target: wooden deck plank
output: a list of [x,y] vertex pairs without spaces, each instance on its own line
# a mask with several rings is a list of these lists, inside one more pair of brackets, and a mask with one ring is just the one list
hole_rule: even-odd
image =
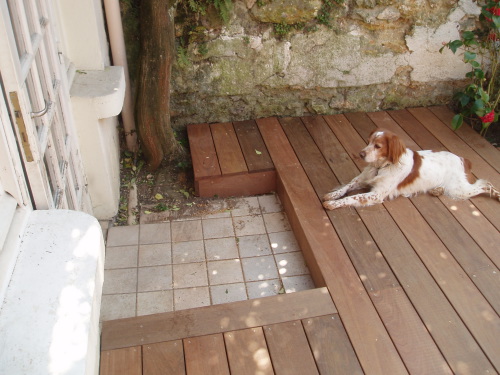
[[319,374],[305,334],[304,330],[300,321],[287,322],[263,327],[274,369],[275,375],[302,375],[306,374],[311,375]]
[[[360,221],[356,211],[347,208],[339,210],[327,212],[341,241],[358,273],[363,275],[363,283],[368,291],[376,291],[400,285],[383,258],[378,256],[379,251],[370,235]],[[339,184],[321,152],[316,145],[315,141],[328,139],[327,130],[328,126],[321,117],[307,117],[302,119],[298,118],[281,118],[280,122],[289,140],[317,194],[319,198]],[[307,128],[302,121],[307,124]]]
[[234,122],[233,125],[245,159],[249,172],[274,170],[274,165],[256,124],[252,119],[248,121]]
[[[279,190],[281,199],[291,223],[300,223],[300,227],[293,230],[306,240],[301,243],[303,251],[313,253],[315,258],[320,265],[325,282],[331,293],[342,320],[363,368],[374,374],[406,373],[406,369],[365,290],[357,274],[321,205],[303,169],[297,167],[299,163],[277,119],[270,118],[256,120],[273,159],[279,175]],[[322,228],[319,236],[317,228]]]
[[[347,251],[374,303],[410,373],[450,373],[445,361],[404,292],[398,287],[399,283],[380,251],[355,210],[348,208],[328,212],[330,217]],[[298,155],[315,188],[322,183],[308,169],[317,169],[324,170],[324,167],[317,167],[326,161],[313,149],[317,146],[305,142],[309,135],[299,131],[300,125],[295,123],[293,136],[289,125],[283,128],[289,128],[288,136]],[[302,118],[315,141],[328,139],[326,122],[320,118]],[[331,152],[331,148],[339,149],[338,145],[323,144],[326,152]],[[356,166],[351,162],[351,170],[357,171]],[[295,143],[295,139],[300,139],[300,143]],[[354,138],[354,129],[350,128]],[[343,132],[348,132],[345,126]],[[389,237],[393,233],[386,233]],[[331,166],[336,170],[336,165]],[[406,316],[402,321],[401,316]],[[329,173],[325,171],[321,175]],[[325,190],[319,187],[319,191]]]
[[240,174],[209,177],[197,181],[196,193],[201,197],[222,197],[245,196],[264,194],[266,194],[276,189],[276,172],[273,170],[267,170],[269,171]]
[[445,245],[481,292],[498,313],[500,313],[500,271],[454,217],[450,215],[445,206],[438,199],[431,199],[425,196],[418,196],[413,198],[417,208]]
[[[382,251],[425,323],[427,327],[432,327],[432,334],[452,368],[456,371],[461,361],[465,361],[479,371],[492,370],[491,366],[465,326],[455,323],[451,328],[449,322],[461,322],[459,318],[410,246],[397,228],[394,222],[382,205],[357,210],[368,227]],[[354,149],[360,149],[360,142],[366,144],[356,132],[345,125],[342,115],[327,116],[328,123],[340,139],[349,139],[350,143],[344,143],[348,153],[352,153]],[[454,344],[454,342],[467,343],[466,347]],[[358,168],[362,168],[363,164],[359,162]],[[404,197],[397,200],[406,200]],[[452,336],[455,340],[449,340]],[[403,217],[406,212],[402,212]],[[436,311],[441,311],[437,315]]]
[[[494,336],[500,336],[500,320],[495,311],[466,274],[460,265],[440,240],[433,229],[408,200],[397,199],[384,205],[387,209],[433,276],[437,281],[443,291],[496,368],[499,369],[500,362],[493,353],[500,352],[500,344],[495,342]],[[389,115],[405,130],[411,131],[410,136],[422,132],[422,125],[406,111],[390,111]],[[431,205],[432,197],[424,197],[427,199],[412,200],[415,205],[424,209],[427,205]],[[449,230],[446,222],[440,224],[444,230]]]
[[[465,367],[472,373],[485,374],[494,370],[479,346],[457,313],[411,246],[405,236],[398,230],[395,222],[382,205],[358,209],[363,221],[374,237],[383,254],[389,262],[391,266],[428,330],[454,372],[459,374]],[[391,237],[385,234],[392,233]]]
[[[500,152],[494,147],[483,137],[478,137],[478,133],[467,124],[465,124],[454,132],[477,152],[487,162],[498,172],[500,173]],[[426,111],[430,111],[447,126],[451,128],[452,119],[455,114],[446,107],[444,106],[433,106],[435,107],[423,108],[410,108],[409,111],[419,120],[419,113],[424,110]]]
[[175,340],[185,338],[254,327],[286,321],[334,313],[337,311],[326,288],[319,288],[300,292],[231,303],[178,311],[103,322],[101,348],[106,350],[144,344]]
[[216,124],[211,124],[210,127],[222,174],[224,175],[237,174],[249,172],[233,127],[232,123],[218,123]]
[[415,211],[408,200],[401,199],[386,203],[387,209],[433,276],[467,326],[497,369],[500,370],[500,340],[500,319],[484,297],[478,290],[443,244],[439,240],[433,230],[419,213]]
[[186,375],[185,366],[183,344],[181,340],[177,340],[174,341],[145,345],[143,347],[143,375],[161,375],[165,374],[174,375]]
[[101,351],[100,366],[100,375],[142,375],[142,355],[141,346],[105,351]]
[[364,374],[340,319],[337,314],[320,317],[310,318],[302,321],[308,340],[318,368],[321,374],[339,374],[360,375]]
[[229,363],[230,369],[232,374],[245,375],[274,375],[273,368],[262,328],[258,327],[250,329],[229,332],[225,332],[224,336]]
[[187,129],[189,138],[191,155],[195,178],[201,178],[221,175],[221,171],[219,165],[209,125],[207,124],[196,124],[187,126]]
[[226,354],[223,336],[222,334],[213,334],[215,335],[210,335],[185,339],[183,340],[184,346],[186,369],[187,374],[192,375],[230,375],[229,367]]
[[[439,198],[446,206],[451,214],[456,217],[461,224],[480,246],[489,257],[495,263],[496,267],[500,267],[500,252],[498,252],[498,243],[500,243],[500,233],[498,230],[500,223],[497,223],[497,228],[494,227],[492,222],[485,217],[473,203],[481,200],[489,202],[488,206],[494,206],[492,203],[498,204],[487,197],[478,197],[473,200],[454,200],[447,197],[443,196]],[[414,119],[407,121],[400,116],[399,118],[400,124],[399,124],[387,114],[374,116],[372,113],[369,114],[380,127],[380,119],[384,118],[385,124],[391,123],[390,128],[404,138],[408,145],[410,137],[419,137],[422,131],[427,134],[429,138],[419,139],[419,144],[414,143],[411,147],[415,150],[418,150],[422,148],[441,147],[440,149],[445,146],[437,146],[436,141],[432,141],[433,137],[423,126],[416,123]],[[411,134],[402,131],[400,125],[404,126],[408,130],[413,129]],[[409,122],[412,126],[407,126]],[[491,211],[489,207],[487,210]]]

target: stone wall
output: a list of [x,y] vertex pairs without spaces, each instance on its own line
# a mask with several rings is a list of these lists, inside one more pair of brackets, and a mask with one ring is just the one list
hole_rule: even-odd
[[[313,22],[322,4],[322,0],[272,0],[257,4],[255,0],[235,0],[231,18],[227,24],[216,26],[203,25],[191,30],[184,60],[175,62],[172,74],[172,121],[175,128],[190,123],[241,120],[276,115],[296,116],[311,114],[329,114],[351,111],[365,111],[447,103],[456,88],[462,86],[467,68],[459,56],[455,56],[447,49],[439,54],[442,43],[459,38],[459,30],[472,27],[480,8],[470,0],[350,0],[333,8],[331,24],[326,26]],[[274,24],[287,25],[301,23],[299,28],[292,27],[288,34],[280,36],[275,32]],[[178,36],[184,31],[182,24],[177,24]]]

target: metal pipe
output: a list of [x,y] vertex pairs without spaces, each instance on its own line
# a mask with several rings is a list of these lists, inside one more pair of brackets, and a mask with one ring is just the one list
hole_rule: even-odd
[[123,67],[125,76],[126,84],[124,102],[122,113],[122,117],[126,140],[127,149],[133,152],[137,152],[137,136],[134,115],[134,106],[132,98],[129,74],[128,68],[123,30],[119,4],[119,0],[104,0],[104,4],[113,63],[114,65]]

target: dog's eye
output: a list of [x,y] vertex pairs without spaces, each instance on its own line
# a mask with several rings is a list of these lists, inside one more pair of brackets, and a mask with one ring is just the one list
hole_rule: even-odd
[[381,145],[377,144],[376,144],[373,146],[377,149],[380,149],[381,147]]

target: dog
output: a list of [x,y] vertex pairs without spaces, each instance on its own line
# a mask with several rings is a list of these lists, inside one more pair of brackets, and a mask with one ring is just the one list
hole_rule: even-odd
[[[370,135],[367,146],[359,153],[360,157],[369,164],[360,174],[347,184],[332,191],[323,197],[323,205],[326,209],[331,210],[348,206],[362,207],[381,203],[386,199],[392,199],[399,196],[411,197],[419,193],[428,193],[434,196],[446,195],[455,199],[465,199],[485,193],[500,201],[500,192],[490,183],[481,179],[476,180],[471,173],[471,161],[446,151],[435,152],[428,150],[414,152],[407,148],[404,143],[396,134],[384,129],[376,129]],[[369,192],[344,197],[348,192],[364,188],[372,188]]]

